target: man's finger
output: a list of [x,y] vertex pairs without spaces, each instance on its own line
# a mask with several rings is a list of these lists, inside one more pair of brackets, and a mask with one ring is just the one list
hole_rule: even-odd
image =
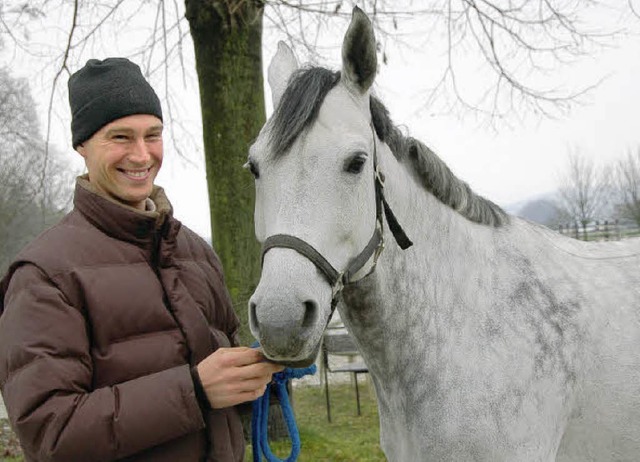
[[246,380],[235,382],[230,390],[230,394],[240,394],[249,392],[253,392],[257,390],[264,390],[267,384],[270,380],[262,378],[258,378],[254,379]]
[[220,355],[220,360],[224,362],[224,365],[231,367],[240,367],[257,363],[264,361],[264,355],[259,351],[255,349],[246,347],[235,347],[233,348],[220,348],[218,351]]
[[262,379],[270,382],[272,375],[283,370],[285,366],[264,362],[260,362],[244,366],[236,367],[230,374],[235,380],[245,380]]

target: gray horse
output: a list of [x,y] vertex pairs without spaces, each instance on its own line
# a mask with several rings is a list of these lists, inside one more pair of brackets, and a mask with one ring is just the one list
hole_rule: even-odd
[[391,121],[386,108],[369,92],[376,73],[376,47],[370,20],[356,8],[343,43],[341,73],[321,68],[298,69],[294,55],[282,42],[268,70],[275,111],[252,147],[246,165],[256,178],[255,228],[258,240],[264,243],[262,277],[249,305],[251,328],[271,360],[299,366],[314,361],[328,320],[335,305],[353,335],[370,370],[378,399],[382,448],[390,461],[640,461],[640,240],[607,243],[585,243],[565,238],[543,227],[509,216],[493,203],[475,194],[424,144],[401,133]]

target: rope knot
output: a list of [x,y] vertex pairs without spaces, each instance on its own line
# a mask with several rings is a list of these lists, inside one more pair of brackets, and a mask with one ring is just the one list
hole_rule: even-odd
[[285,368],[283,371],[273,374],[272,381],[274,383],[285,383],[290,380],[295,379],[299,379],[307,375],[313,375],[317,372],[317,367],[314,363],[310,366],[305,368]]

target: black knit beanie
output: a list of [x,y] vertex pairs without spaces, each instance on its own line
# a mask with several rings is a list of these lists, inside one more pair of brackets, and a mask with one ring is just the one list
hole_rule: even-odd
[[108,58],[102,61],[95,59],[88,60],[86,65],[71,76],[68,81],[69,99],[72,116],[71,128],[72,134],[72,144],[74,149],[92,136],[105,125],[119,118],[136,114],[151,114],[162,120],[162,111],[160,102],[154,90],[143,76],[139,66],[125,58]]

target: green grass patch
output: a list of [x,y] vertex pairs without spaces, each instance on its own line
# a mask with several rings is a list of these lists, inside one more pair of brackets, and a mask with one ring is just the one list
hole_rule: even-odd
[[[326,403],[323,388],[307,386],[295,388],[293,392],[294,410],[301,440],[301,450],[298,462],[382,462],[386,461],[379,444],[379,425],[376,400],[372,389],[367,382],[359,379],[361,404],[361,416],[357,416],[355,392],[353,385],[349,384],[332,385],[330,389],[331,399],[332,423],[327,422]],[[270,446],[275,455],[284,460],[290,454],[290,440],[271,442]],[[245,462],[252,462],[251,446],[248,446]]]

